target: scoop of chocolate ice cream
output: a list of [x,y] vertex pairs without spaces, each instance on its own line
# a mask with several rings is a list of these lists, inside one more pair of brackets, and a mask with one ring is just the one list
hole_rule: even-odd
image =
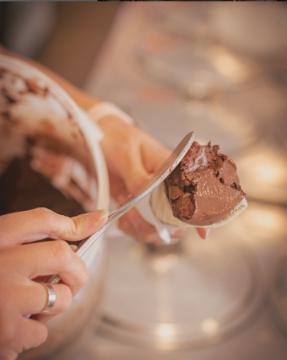
[[219,146],[208,143],[207,145],[201,145],[194,141],[190,149],[176,169],[169,176],[165,181],[166,194],[172,209],[173,215],[181,221],[194,225],[209,225],[226,219],[235,207],[245,196],[240,186],[236,166],[231,159],[219,152]]

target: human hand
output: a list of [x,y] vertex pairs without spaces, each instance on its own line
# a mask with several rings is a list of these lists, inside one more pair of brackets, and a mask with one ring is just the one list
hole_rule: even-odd
[[[97,230],[106,220],[106,213],[99,211],[70,218],[57,214],[50,210],[42,208],[9,214],[0,217],[0,349],[0,359],[7,360],[15,359],[19,353],[30,348],[37,347],[46,340],[48,333],[46,322],[50,317],[62,313],[70,305],[73,295],[77,293],[87,280],[87,272],[84,263],[73,251],[65,240],[76,241],[86,238]],[[59,275],[61,283],[52,285],[57,295],[56,304],[46,314],[41,314],[47,303],[47,288],[39,282],[40,277]],[[38,240],[42,240],[47,238],[55,240],[35,243],[30,243]]]
[[[170,154],[170,151],[149,135],[133,125],[113,116],[103,118],[98,122],[104,134],[102,145],[110,175],[111,192],[114,199],[120,204],[124,202],[152,178],[153,174],[157,171]],[[137,209],[133,209],[119,220],[119,227],[128,234],[143,242],[154,243],[158,243],[161,241],[154,226],[146,222]],[[199,236],[203,238],[207,237],[207,230],[202,228],[197,230]],[[182,229],[177,229],[174,234],[175,238],[183,233]]]

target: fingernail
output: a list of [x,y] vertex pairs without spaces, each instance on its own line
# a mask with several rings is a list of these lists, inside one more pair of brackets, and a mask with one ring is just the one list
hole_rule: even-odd
[[208,227],[205,232],[204,240],[205,239],[207,239],[208,238],[210,233],[210,229]]
[[106,221],[108,217],[109,213],[109,211],[105,209],[100,209],[102,210],[98,210],[98,215],[100,212],[100,219],[104,221]]
[[200,238],[205,239],[207,239],[208,235],[209,235],[210,229],[208,228],[198,228],[196,229],[198,234]]
[[108,213],[108,211],[104,209],[100,209],[92,212],[82,214],[77,216],[73,218],[75,222],[76,221],[78,228],[84,229],[84,231],[89,231],[89,229],[94,229],[95,225],[99,226],[103,224],[107,221]]
[[77,245],[73,245],[71,244],[70,246],[73,251],[76,252],[78,248],[78,246]]

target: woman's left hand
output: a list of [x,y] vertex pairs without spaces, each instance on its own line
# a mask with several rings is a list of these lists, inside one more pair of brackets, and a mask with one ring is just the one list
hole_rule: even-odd
[[[98,122],[103,130],[104,136],[102,143],[111,177],[111,185],[112,195],[118,203],[122,203],[152,177],[153,173],[157,170],[168,156],[171,152],[150,136],[134,126],[125,122],[119,118],[110,116],[102,119]],[[121,229],[140,240],[150,242],[154,242],[159,240],[154,226],[146,222],[136,209],[132,209],[129,213],[122,217],[119,223]],[[88,112],[94,105],[98,103],[98,100],[69,83],[52,71],[30,60],[21,58],[21,59],[38,68],[45,73],[60,85],[74,100],[81,108]],[[37,153],[33,154],[37,159],[33,165],[35,169],[46,174],[49,178],[54,175],[55,166],[61,169],[65,159],[61,160],[55,164],[53,161],[53,154],[47,154],[50,160],[49,164],[45,163],[46,155]],[[198,233],[202,238],[206,238],[206,233],[205,229],[197,229]],[[1,47],[0,50],[12,56],[14,55]]]
[[[113,116],[103,118],[98,122],[103,132],[104,136],[102,140],[102,145],[110,175],[111,193],[113,197],[119,204],[124,202],[150,180],[154,174],[168,157],[171,152],[149,135],[133,125]],[[128,234],[143,242],[154,243],[160,242],[159,236],[154,226],[146,222],[137,209],[134,208],[119,220],[119,227]],[[205,238],[206,234],[204,229],[197,229],[199,236]]]

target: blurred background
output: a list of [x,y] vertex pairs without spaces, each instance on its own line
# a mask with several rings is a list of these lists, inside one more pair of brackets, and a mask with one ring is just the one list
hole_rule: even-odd
[[[100,3],[96,5],[91,3],[67,3],[47,2],[17,2],[13,3],[1,2],[0,7],[0,40],[3,45],[16,52],[26,56],[31,57],[56,71],[76,85],[81,86],[85,83],[86,78],[101,50],[111,28],[120,3]],[[79,54],[84,54],[84,56],[79,56]]]
[[[109,252],[110,263],[100,325],[91,328],[90,335],[74,352],[75,359],[82,355],[85,359],[219,359],[270,359],[279,360],[287,358],[287,238],[286,217],[287,191],[287,7],[284,3],[198,2],[153,2],[57,3],[37,2],[5,3],[0,4],[0,42],[10,50],[35,59],[98,98],[116,103],[134,118],[138,126],[151,133],[169,147],[173,147],[186,132],[193,130],[197,139],[204,142],[211,141],[221,146],[222,151],[233,157],[237,164],[243,188],[247,192],[250,203],[249,209],[235,222],[216,232],[207,249],[198,249],[188,241],[183,247],[157,253],[154,249],[138,251],[128,238],[116,243],[110,239]],[[220,282],[210,276],[208,283],[203,276],[195,281],[194,272],[189,273],[190,260],[197,251],[213,258],[218,257],[217,247],[219,242],[226,249],[226,242],[233,245],[234,256],[227,250],[220,251]],[[229,290],[238,301],[229,308],[229,300],[218,297],[229,282],[233,285]],[[141,280],[145,298],[138,296],[132,291]],[[169,320],[161,320],[160,309],[168,308]],[[216,306],[204,303],[214,297],[218,300]],[[245,255],[238,260],[237,246]],[[119,259],[125,258],[130,267],[126,267]],[[193,312],[202,313],[202,318],[195,318]],[[177,271],[187,276],[173,277]],[[182,304],[182,288],[187,301]],[[127,277],[130,268],[135,273]]]

